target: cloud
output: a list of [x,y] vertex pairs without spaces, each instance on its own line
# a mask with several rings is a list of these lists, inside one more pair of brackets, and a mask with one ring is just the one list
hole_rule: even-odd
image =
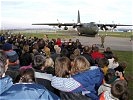
[[90,21],[97,22],[98,24],[99,20],[101,23],[112,23],[113,20],[116,24],[118,23],[127,24],[131,24],[132,22],[132,0],[1,0],[1,15],[2,23],[19,23],[25,25],[23,24],[38,23],[46,23],[51,22],[49,23],[56,22],[58,18],[60,21],[61,22],[72,22],[72,20],[77,21],[77,11],[80,10],[81,16],[81,22],[92,22]]

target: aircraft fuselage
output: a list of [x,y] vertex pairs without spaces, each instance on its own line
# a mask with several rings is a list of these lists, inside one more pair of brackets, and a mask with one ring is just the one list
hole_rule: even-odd
[[98,32],[99,29],[97,25],[93,22],[89,23],[83,23],[82,26],[77,27],[77,31],[80,32],[77,34],[81,35],[84,34],[90,36],[95,36]]

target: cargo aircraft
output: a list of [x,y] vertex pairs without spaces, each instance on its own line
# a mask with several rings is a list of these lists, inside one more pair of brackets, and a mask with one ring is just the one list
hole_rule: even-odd
[[67,30],[69,28],[66,26],[72,26],[73,28],[77,28],[78,35],[82,35],[85,34],[86,36],[95,37],[95,36],[98,32],[100,27],[101,30],[105,30],[105,31],[109,29],[106,27],[111,27],[113,29],[117,27],[118,26],[133,26],[133,25],[129,25],[117,24],[96,24],[95,22],[85,23],[81,23],[80,18],[80,13],[78,9],[78,14],[77,23],[41,23],[31,24],[34,25],[45,25],[54,26],[58,26],[60,29],[62,25],[63,27],[64,25],[64,30]]

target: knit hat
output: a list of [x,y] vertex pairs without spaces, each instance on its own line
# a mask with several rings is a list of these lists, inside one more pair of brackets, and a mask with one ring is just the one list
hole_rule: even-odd
[[[37,54],[34,58],[34,68],[41,69],[40,68],[43,64],[44,65],[46,58],[46,57],[40,54],[38,56]],[[38,67],[38,68],[37,68],[37,67]]]
[[8,43],[5,43],[3,46],[3,50],[6,51],[13,49],[12,48],[12,44]]

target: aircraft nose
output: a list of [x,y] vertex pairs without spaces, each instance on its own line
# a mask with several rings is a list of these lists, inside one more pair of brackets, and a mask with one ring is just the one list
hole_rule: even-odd
[[95,32],[98,32],[98,26],[95,26],[91,29]]

